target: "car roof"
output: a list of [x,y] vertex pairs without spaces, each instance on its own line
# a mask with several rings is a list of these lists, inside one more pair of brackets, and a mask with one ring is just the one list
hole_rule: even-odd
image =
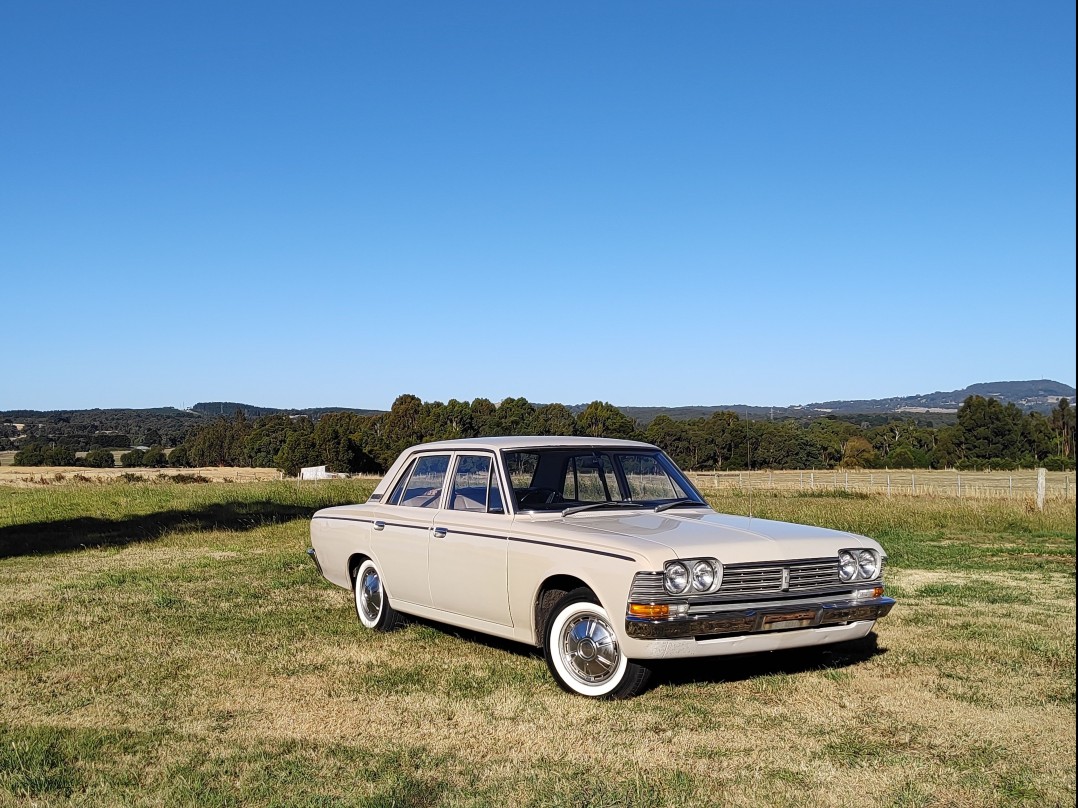
[[494,451],[501,450],[561,447],[628,448],[656,448],[649,444],[633,440],[571,436],[493,436],[479,438],[438,441],[413,446],[408,451],[485,449]]

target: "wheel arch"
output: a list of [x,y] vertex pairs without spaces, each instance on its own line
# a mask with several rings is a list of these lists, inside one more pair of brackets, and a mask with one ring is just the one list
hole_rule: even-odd
[[571,591],[582,588],[587,589],[599,601],[594,587],[578,576],[569,574],[554,574],[545,578],[537,589],[533,602],[533,624],[536,646],[540,648],[544,647],[546,630],[553,608],[559,600]]
[[352,583],[353,590],[355,586],[355,574],[360,565],[365,561],[371,559],[370,555],[360,552],[355,552],[350,555],[347,562],[348,578]]

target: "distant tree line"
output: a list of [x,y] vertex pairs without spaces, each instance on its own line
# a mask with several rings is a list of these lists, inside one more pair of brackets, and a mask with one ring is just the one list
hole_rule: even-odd
[[336,472],[384,472],[403,449],[425,441],[500,435],[569,435],[639,439],[659,446],[684,468],[692,470],[898,468],[1007,469],[1040,466],[1055,469],[1075,468],[1075,410],[1066,398],[1048,415],[1022,412],[1017,406],[978,396],[968,397],[961,406],[955,424],[934,427],[898,419],[875,425],[828,417],[807,421],[746,420],[727,410],[702,418],[676,421],[662,414],[642,428],[613,405],[595,400],[576,415],[563,404],[534,405],[522,398],[508,398],[496,405],[489,400],[424,402],[412,394],[398,397],[389,412],[372,415],[343,412],[328,413],[313,421],[309,417],[274,414],[250,420],[240,411],[200,426],[167,456],[173,466],[235,466],[276,467],[293,476],[303,467],[324,465]]
[[[35,440],[62,444],[77,452],[86,452],[94,446],[108,448],[129,448],[134,444],[147,446],[158,444],[165,448],[178,446],[191,430],[206,421],[205,416],[169,408],[139,410],[129,409],[104,410],[100,409],[44,412],[12,410],[4,412],[0,428],[0,449],[5,438],[19,448],[18,444]],[[21,429],[16,429],[14,423],[21,423]]]

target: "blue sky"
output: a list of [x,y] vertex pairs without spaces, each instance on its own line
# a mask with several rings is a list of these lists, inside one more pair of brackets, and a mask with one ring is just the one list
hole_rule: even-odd
[[404,391],[431,400],[516,397],[576,404],[600,398],[620,405],[784,404],[948,390],[983,381],[1042,378],[1075,383],[1075,8],[1073,2],[840,2],[396,3],[0,2],[0,273],[5,289],[0,409],[188,405],[201,400],[233,400],[268,406],[388,407]]

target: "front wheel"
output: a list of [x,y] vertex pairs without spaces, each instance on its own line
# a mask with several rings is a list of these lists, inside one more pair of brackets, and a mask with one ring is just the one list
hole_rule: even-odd
[[568,593],[555,606],[545,632],[545,657],[550,671],[560,686],[568,692],[595,698],[620,699],[636,696],[644,690],[651,675],[650,669],[628,660],[620,648],[613,626],[606,612],[589,590],[581,588]]
[[386,593],[379,570],[372,560],[367,559],[357,568],[353,582],[356,612],[361,623],[367,628],[379,631],[391,631],[398,627],[400,620],[400,615],[392,606]]

